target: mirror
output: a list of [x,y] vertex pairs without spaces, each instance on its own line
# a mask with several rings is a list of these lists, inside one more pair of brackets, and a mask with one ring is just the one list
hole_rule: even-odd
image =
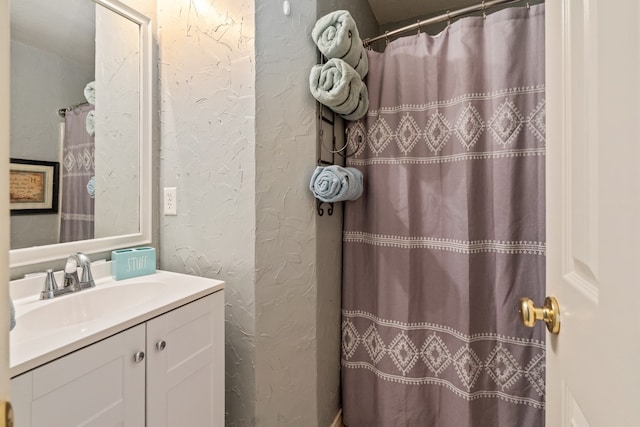
[[90,253],[149,243],[151,239],[151,69],[150,23],[147,17],[115,0],[19,0],[11,3],[11,215],[11,237],[10,266],[14,267],[63,258],[75,251]]

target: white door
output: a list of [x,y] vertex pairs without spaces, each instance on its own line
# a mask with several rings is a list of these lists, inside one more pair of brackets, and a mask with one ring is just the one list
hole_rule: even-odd
[[[9,401],[9,334],[8,295],[9,271],[8,265],[9,243],[9,206],[8,177],[9,155],[9,48],[9,9],[8,0],[0,0],[0,237],[0,276],[0,321],[0,401]],[[5,426],[0,419],[0,427]]]
[[636,0],[548,0],[546,4],[547,124],[547,294],[558,297],[561,313],[561,330],[558,336],[548,335],[547,360],[547,427],[568,426],[617,427],[640,426],[640,319],[636,311],[640,296],[640,2]]

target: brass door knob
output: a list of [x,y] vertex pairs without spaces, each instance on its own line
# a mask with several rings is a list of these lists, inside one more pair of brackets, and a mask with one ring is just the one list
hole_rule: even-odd
[[543,307],[536,308],[534,302],[529,298],[520,298],[520,309],[521,319],[524,325],[528,327],[533,327],[538,320],[543,320],[546,324],[548,331],[553,334],[558,334],[560,330],[560,310],[558,302],[554,296],[546,297]]
[[0,401],[0,427],[14,427],[14,419],[12,406],[9,401]]

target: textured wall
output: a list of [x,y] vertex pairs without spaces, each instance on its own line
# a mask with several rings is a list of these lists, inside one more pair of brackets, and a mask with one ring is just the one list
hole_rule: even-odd
[[309,34],[316,17],[316,0],[291,1],[291,16],[284,16],[281,0],[256,1],[256,177],[256,209],[257,213],[256,234],[256,381],[257,395],[256,416],[258,425],[317,425],[316,359],[317,353],[316,333],[317,285],[316,274],[316,218],[313,199],[308,189],[308,182],[316,163],[315,133],[315,104],[309,93],[308,74],[316,59],[316,52]]
[[[291,16],[283,15],[281,0],[254,2],[225,0],[167,0],[159,2],[159,24],[161,95],[161,187],[178,187],[178,216],[161,218],[161,268],[227,280],[226,335],[227,426],[274,425],[328,426],[339,409],[340,268],[341,212],[337,207],[335,216],[319,218],[307,184],[316,163],[316,107],[308,88],[308,74],[318,55],[309,34],[319,12],[317,0],[291,1]],[[364,0],[359,1],[355,9],[371,14]]]
[[362,39],[379,35],[380,27],[375,17],[367,0],[319,0],[317,7],[318,18],[334,10],[348,10],[353,17],[357,24],[359,33]]
[[339,410],[340,362],[341,206],[336,206],[334,216],[318,216],[307,184],[317,161],[316,140],[317,128],[315,103],[308,91],[308,73],[317,60],[317,51],[309,35],[317,17],[335,9],[348,8],[361,26],[364,36],[377,31],[378,26],[366,1],[318,2],[314,0],[291,2],[291,16],[283,16],[280,0],[261,1],[256,10],[256,174],[258,178],[256,186],[256,257],[258,273],[256,285],[256,352],[257,420],[260,425],[329,425]]
[[161,187],[177,187],[177,216],[161,216],[160,221],[160,264],[163,269],[226,280],[226,375],[228,426],[253,425],[255,390],[254,374],[255,278],[255,133],[254,6],[251,0],[159,0],[158,6],[161,102],[161,142],[160,159]]

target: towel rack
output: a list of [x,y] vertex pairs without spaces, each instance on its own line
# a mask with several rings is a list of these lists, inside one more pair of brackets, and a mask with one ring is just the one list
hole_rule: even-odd
[[[318,118],[318,122],[317,127],[318,131],[317,140],[317,166],[327,166],[336,164],[336,154],[338,154],[338,150],[336,150],[336,137],[335,133],[336,117],[335,113],[321,104],[317,102]],[[316,199],[316,208],[319,216],[323,216],[325,211],[324,204],[328,204],[327,215],[332,216],[334,209],[334,202],[329,203]],[[327,123],[331,128],[331,149],[326,148],[324,141],[325,137],[325,130],[323,124]],[[323,149],[327,151],[330,155],[330,160],[326,159],[323,159]]]
[[[360,145],[363,141],[354,149],[352,153],[348,153],[348,140],[343,119],[329,108],[316,101],[317,117],[317,166],[328,166],[338,164],[344,167],[345,159],[356,154],[361,149]],[[334,209],[334,203],[322,202],[316,198],[318,216],[323,216],[325,211],[324,204],[328,204],[327,214],[332,216]],[[331,135],[330,144],[325,144],[325,128],[324,124],[331,126]],[[342,133],[344,142],[341,147],[337,147],[338,140],[337,135]],[[320,64],[325,64],[326,58],[320,53],[318,53]],[[323,154],[330,154],[323,158]],[[339,159],[339,163],[335,162]]]

